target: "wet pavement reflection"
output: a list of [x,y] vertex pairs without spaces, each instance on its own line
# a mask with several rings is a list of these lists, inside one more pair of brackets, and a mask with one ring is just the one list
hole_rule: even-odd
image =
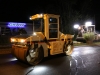
[[18,60],[10,54],[0,55],[0,75],[100,75],[100,47],[95,46],[93,47],[76,47],[75,46],[74,51],[71,56],[66,56],[62,54],[49,57],[50,58],[44,58],[42,62],[37,65],[33,66],[32,66],[28,64]]

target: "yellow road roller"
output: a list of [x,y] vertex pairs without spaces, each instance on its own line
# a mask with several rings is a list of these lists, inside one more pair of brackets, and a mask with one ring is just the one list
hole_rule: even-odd
[[72,41],[73,35],[69,34],[63,34],[63,33],[59,31],[59,17],[60,17],[59,15],[49,14],[37,14],[32,16],[31,15],[30,20],[33,21],[33,34],[30,35],[26,34],[17,35],[13,37],[11,37],[12,46],[12,50],[11,53],[18,59],[28,63],[32,65],[36,65],[37,64],[45,57],[51,56],[52,55],[61,54],[63,53],[67,55],[71,55],[71,54],[73,51],[73,39]]

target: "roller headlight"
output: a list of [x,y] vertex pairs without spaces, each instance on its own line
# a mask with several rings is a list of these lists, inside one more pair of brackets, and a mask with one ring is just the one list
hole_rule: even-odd
[[37,35],[34,31],[33,35]]
[[25,42],[25,39],[21,39],[20,42],[23,43]]
[[11,42],[16,42],[16,39],[12,38],[11,37]]

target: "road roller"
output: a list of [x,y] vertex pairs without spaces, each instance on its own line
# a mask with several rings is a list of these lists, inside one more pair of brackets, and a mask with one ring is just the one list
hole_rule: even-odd
[[30,15],[30,19],[32,22],[33,26],[33,30],[31,35],[27,34],[22,34],[11,37],[12,49],[11,53],[18,59],[28,63],[32,65],[36,65],[36,64],[40,63],[43,58],[59,54],[71,55],[73,51],[73,35],[69,34],[65,34],[59,31],[59,21],[60,15],[50,14],[36,14],[31,16]]

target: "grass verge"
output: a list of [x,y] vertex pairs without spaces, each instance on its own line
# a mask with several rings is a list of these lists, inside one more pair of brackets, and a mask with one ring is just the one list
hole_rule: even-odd
[[88,46],[100,46],[100,42],[94,42],[90,44],[84,43],[77,43],[73,45],[75,46],[85,46],[83,45]]

